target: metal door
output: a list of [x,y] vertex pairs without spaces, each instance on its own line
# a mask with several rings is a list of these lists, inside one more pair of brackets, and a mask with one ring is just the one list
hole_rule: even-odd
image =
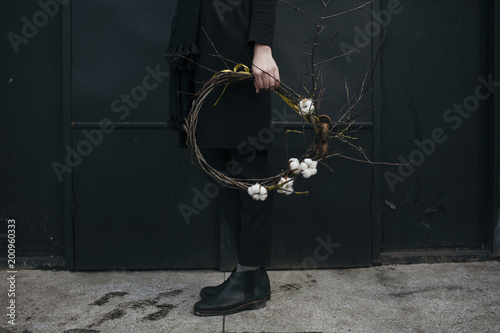
[[[174,3],[149,0],[145,2],[84,1],[71,3],[71,45],[71,90],[72,150],[78,165],[73,170],[75,261],[76,269],[129,268],[198,268],[230,265],[225,231],[219,232],[221,223],[216,216],[210,192],[210,181],[191,163],[188,150],[177,148],[176,134],[163,130],[167,115],[167,68],[162,57],[167,42]],[[323,167],[316,178],[299,185],[311,191],[310,196],[278,198],[275,209],[273,267],[309,266],[321,267],[369,265],[371,258],[371,167],[337,159],[331,164],[333,172]],[[295,70],[301,67],[301,48],[306,49],[314,28],[309,26],[306,18],[284,4],[280,4],[275,50],[285,80],[292,86],[299,84]],[[325,105],[333,113],[345,104],[344,79],[349,76],[355,83],[371,64],[372,58],[371,48],[367,48],[349,64],[342,60],[324,68],[329,80],[327,91],[330,97]],[[370,11],[368,7],[361,12],[332,22],[328,29],[329,34],[340,32],[338,40],[352,39],[354,24],[368,21]],[[275,169],[281,169],[286,162],[285,145],[286,135],[276,131],[272,156]],[[288,135],[288,153],[297,156],[305,149],[302,136]],[[286,122],[291,129],[296,118],[289,118],[284,103],[276,100],[274,105],[277,121]],[[371,150],[371,125],[359,132],[359,144]],[[343,53],[337,42],[319,52],[319,58]],[[315,15],[319,14],[320,7],[304,1],[301,6]],[[343,1],[332,6],[331,11],[344,11],[353,2]],[[371,107],[369,96],[362,107]],[[371,117],[360,121],[371,122]]]
[[[493,97],[491,84],[487,83],[492,74],[487,68],[488,50],[488,17],[486,1],[406,1],[400,14],[392,18],[382,54],[382,156],[384,160],[396,160],[404,164],[413,159],[412,165],[397,168],[383,167],[382,250],[389,251],[441,248],[485,249],[488,220],[486,213],[488,173],[487,164],[487,102]],[[381,1],[383,6],[391,1]]]

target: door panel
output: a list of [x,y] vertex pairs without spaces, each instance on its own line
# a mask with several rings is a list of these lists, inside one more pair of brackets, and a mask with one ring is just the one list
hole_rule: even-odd
[[[186,150],[181,150],[170,144],[174,139],[172,134],[163,130],[117,130],[113,133],[107,134],[101,145],[91,152],[74,172],[74,189],[76,206],[75,227],[75,260],[77,269],[105,269],[202,268],[218,267],[219,241],[218,224],[214,223],[214,208],[211,203],[205,206],[193,204],[194,189],[204,189],[199,185],[206,182],[206,178],[191,162]],[[197,209],[198,213],[185,220],[179,212],[179,204],[187,204],[193,209]],[[73,142],[84,142],[87,138],[81,133],[85,130],[74,130]]]
[[[424,248],[459,247],[481,248],[484,244],[484,188],[486,172],[485,153],[486,142],[485,103],[481,101],[474,107],[476,88],[481,85],[478,76],[486,77],[486,22],[485,1],[453,1],[405,1],[402,13],[394,17],[389,27],[382,54],[382,148],[384,161],[415,161],[414,166],[397,168],[383,167],[384,187],[383,196],[385,204],[382,216],[383,250],[394,250]],[[416,141],[424,143],[423,148]],[[455,113],[456,108],[463,108]]]
[[[0,257],[6,258],[8,254],[8,219],[15,219],[15,247],[19,269],[22,257],[45,257],[59,265],[64,254],[65,243],[63,219],[63,185],[52,166],[54,162],[63,163],[63,159],[61,139],[62,135],[61,46],[61,29],[62,21],[60,15],[45,19],[37,0],[18,2],[3,2],[0,17],[0,30],[3,36],[0,42],[0,75],[2,83],[0,90],[0,213]],[[39,28],[33,24],[35,14],[38,22],[45,22]]]

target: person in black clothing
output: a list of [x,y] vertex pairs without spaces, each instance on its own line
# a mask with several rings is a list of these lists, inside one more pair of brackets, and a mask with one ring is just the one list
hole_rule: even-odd
[[[272,48],[276,11],[276,0],[179,0],[177,8],[167,55],[171,67],[170,78],[170,125],[182,132],[182,123],[189,110],[191,93],[199,90],[204,82],[208,81],[214,73],[206,68],[216,71],[234,67],[234,63],[243,63],[252,69],[256,80],[229,85],[217,105],[213,105],[224,89],[214,90],[205,102],[198,118],[197,141],[206,160],[217,169],[239,178],[265,178],[270,176],[268,157],[269,142],[258,142],[259,131],[270,126],[271,112],[271,92],[279,86],[279,70],[272,54]],[[266,271],[271,256],[271,219],[273,196],[271,192],[266,201],[255,201],[244,191],[226,189],[222,190],[217,200],[223,218],[228,222],[238,259],[238,265],[229,278],[219,286],[203,288],[200,293],[202,300],[194,304],[194,314],[199,315],[222,315],[234,313],[247,309],[255,309],[264,307],[271,294],[269,278]],[[217,53],[223,57],[213,56]]]

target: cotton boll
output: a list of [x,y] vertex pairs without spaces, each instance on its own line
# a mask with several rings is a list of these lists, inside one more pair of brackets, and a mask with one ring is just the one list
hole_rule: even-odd
[[296,170],[298,170],[300,166],[299,162],[297,158],[291,158],[289,161],[289,167],[292,172],[296,174]]
[[316,161],[312,161],[312,162],[309,166],[310,168],[315,169],[317,168],[318,162]]
[[304,99],[300,101],[300,114],[304,116],[305,115],[307,115],[315,110],[314,105],[311,99]]
[[295,159],[289,163],[290,171],[291,169],[292,173],[296,174],[296,175],[300,173],[301,172],[299,160]]
[[278,189],[278,193],[283,194],[289,195],[293,193],[293,186],[294,180],[290,178],[285,178],[281,177],[278,183],[278,186],[282,186]]
[[260,192],[260,187],[259,183],[257,183],[251,187],[252,194],[259,194]]
[[316,175],[317,173],[317,169],[315,168],[313,169],[309,169],[309,170],[311,173],[311,175]]
[[267,192],[265,194],[261,194],[260,196],[260,200],[263,201],[265,201],[266,200],[268,195]]
[[261,196],[266,195],[267,197],[267,190],[264,186],[260,186],[260,194]]
[[309,178],[312,174],[310,169],[305,169],[307,170],[302,171],[302,174],[304,178]]
[[277,192],[281,194],[286,193],[286,188],[288,184],[285,182],[287,182],[287,178],[285,178],[281,177],[279,183],[278,181],[278,186],[282,186],[278,188]]
[[252,186],[248,188],[248,192],[251,197],[255,200],[259,200],[260,198],[260,191],[261,185],[258,184],[260,183],[257,183]]
[[304,171],[308,169],[308,165],[304,162],[302,162],[301,164],[300,162],[300,167],[301,171]]
[[308,165],[308,167],[311,167],[312,162],[313,163],[312,159],[308,158],[307,158],[302,161]]

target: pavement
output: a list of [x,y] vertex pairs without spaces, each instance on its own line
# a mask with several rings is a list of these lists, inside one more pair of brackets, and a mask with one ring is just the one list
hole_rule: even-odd
[[[402,265],[392,265],[364,268],[321,270],[269,271],[273,296],[264,309],[244,311],[233,315],[214,317],[198,317],[192,314],[193,305],[200,299],[198,294],[201,287],[220,284],[230,273],[205,270],[175,271],[126,271],[78,272],[43,270],[19,270],[15,276],[15,297],[7,297],[9,285],[5,278],[1,278],[0,303],[5,312],[11,298],[15,300],[15,326],[7,323],[8,317],[3,314],[0,332],[86,333],[95,332],[262,332],[467,332],[500,332],[500,262],[496,261]],[[7,271],[2,271],[3,276],[9,277]]]

